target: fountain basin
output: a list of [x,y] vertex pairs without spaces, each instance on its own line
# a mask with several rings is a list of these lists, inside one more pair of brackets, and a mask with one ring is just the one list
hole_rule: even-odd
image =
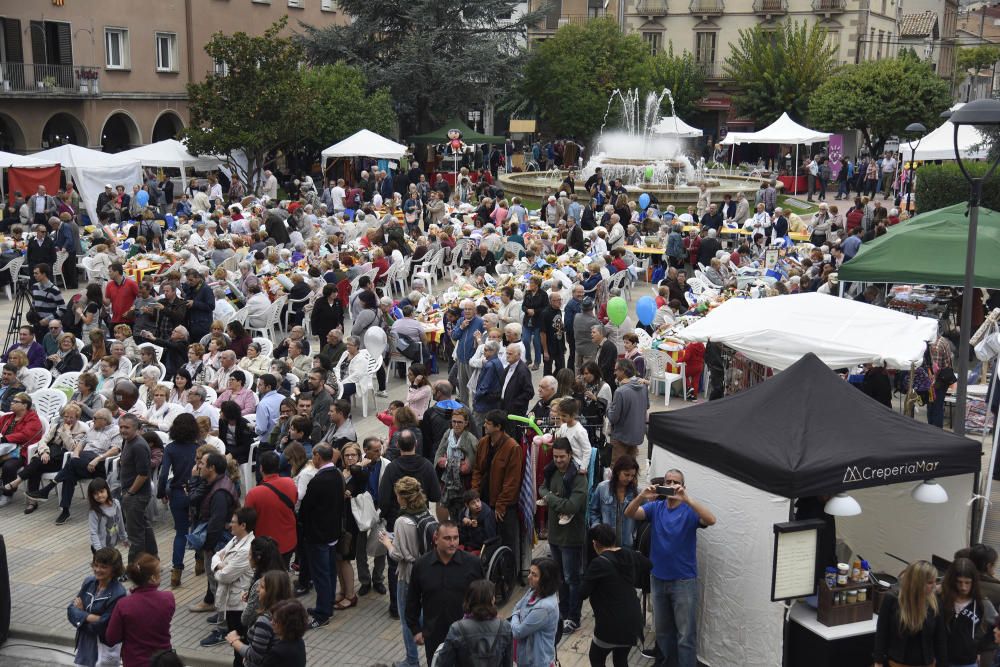
[[[500,174],[499,181],[508,199],[514,196],[539,200],[556,191],[561,185],[568,171],[553,170],[546,172],[524,172]],[[624,185],[632,200],[644,192],[654,196],[659,203],[661,210],[670,205],[674,205],[678,212],[682,212],[690,205],[696,205],[700,191],[697,183],[678,186],[665,183],[649,183],[634,185]],[[721,202],[724,194],[730,194],[734,199],[741,190],[752,202],[754,194],[767,179],[735,177],[719,174],[709,173],[706,182],[712,194],[712,201]],[[577,192],[582,191],[582,182],[578,181]]]

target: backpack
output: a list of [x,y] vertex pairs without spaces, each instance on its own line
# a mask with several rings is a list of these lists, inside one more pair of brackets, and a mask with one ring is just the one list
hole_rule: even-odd
[[434,546],[433,537],[437,530],[439,524],[437,520],[430,512],[425,510],[422,514],[411,516],[405,515],[401,517],[406,519],[416,526],[418,538],[418,550],[420,555],[427,553]]

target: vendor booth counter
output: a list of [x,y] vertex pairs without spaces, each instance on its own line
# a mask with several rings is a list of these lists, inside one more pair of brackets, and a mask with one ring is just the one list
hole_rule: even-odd
[[[840,378],[811,353],[769,379],[730,397],[675,411],[651,414],[648,434],[652,447],[651,477],[675,468],[683,472],[687,490],[715,514],[718,523],[697,533],[700,604],[697,657],[705,666],[801,667],[871,665],[876,615],[862,622],[828,626],[817,621],[817,611],[798,599],[786,619],[787,602],[771,600],[781,561],[776,558],[776,526],[793,520],[797,500],[847,493],[863,508],[858,516],[820,517],[857,557],[868,560],[873,572],[899,573],[904,566],[892,554],[904,560],[930,559],[932,554],[950,554],[968,544],[969,532],[968,500],[974,492],[981,459],[980,443],[905,417],[879,404]],[[933,477],[947,493],[949,501],[938,504],[919,503],[910,495],[915,486]],[[819,536],[813,572],[835,562],[832,535]]]

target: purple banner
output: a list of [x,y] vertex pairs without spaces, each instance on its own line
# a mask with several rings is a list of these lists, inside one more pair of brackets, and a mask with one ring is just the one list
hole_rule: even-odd
[[830,166],[833,180],[835,181],[841,168],[840,160],[843,158],[843,136],[838,134],[831,134],[828,144],[828,155],[830,162]]

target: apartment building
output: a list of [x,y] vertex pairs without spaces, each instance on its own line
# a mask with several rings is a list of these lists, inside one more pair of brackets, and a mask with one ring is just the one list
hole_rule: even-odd
[[216,67],[202,47],[216,31],[258,34],[281,16],[289,15],[290,31],[300,21],[319,26],[347,22],[333,0],[159,0],[141,3],[125,0],[0,0],[0,150],[25,153],[67,142],[113,152],[172,137],[190,122],[185,85],[202,79]]
[[[566,23],[582,23],[604,17],[615,19],[627,32],[639,34],[654,53],[672,46],[675,52],[691,51],[705,74],[707,93],[700,106],[703,112],[699,118],[689,119],[717,140],[729,130],[755,130],[752,119],[737,117],[731,106],[732,82],[725,79],[723,65],[740,30],[756,24],[768,27],[785,20],[821,24],[829,33],[829,42],[837,47],[837,60],[842,63],[853,63],[893,56],[896,50],[900,0],[555,0],[547,19],[529,33],[529,42],[545,39]],[[544,0],[532,0],[532,7],[544,6]]]

